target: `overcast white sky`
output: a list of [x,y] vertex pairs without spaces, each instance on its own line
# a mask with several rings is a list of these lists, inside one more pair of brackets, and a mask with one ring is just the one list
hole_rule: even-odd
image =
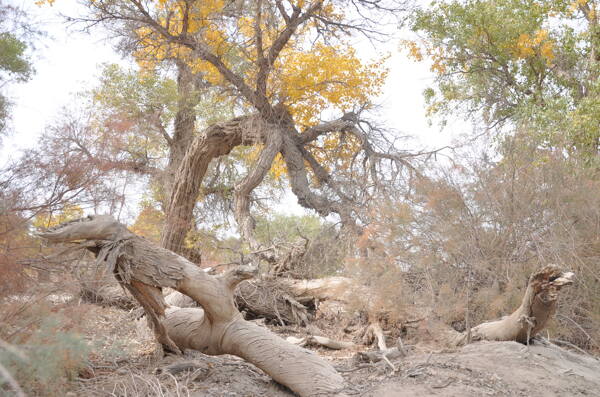
[[[0,151],[3,160],[16,155],[19,149],[33,146],[46,125],[52,122],[62,108],[74,102],[73,94],[93,86],[101,63],[110,62],[128,63],[112,50],[111,45],[99,31],[90,35],[78,32],[76,27],[67,25],[59,14],[78,15],[78,6],[74,0],[58,0],[53,7],[39,7],[34,5],[32,0],[8,0],[9,4],[22,6],[32,14],[43,30],[49,34],[42,42],[34,55],[36,73],[29,83],[12,86],[7,93],[14,103],[12,124],[14,133],[3,141],[3,147]],[[438,126],[429,127],[425,115],[425,109],[422,92],[431,81],[432,75],[426,63],[414,63],[398,50],[398,42],[391,41],[374,49],[367,43],[359,43],[359,54],[367,58],[378,52],[388,52],[392,55],[389,62],[390,72],[384,92],[378,100],[382,107],[380,121],[394,129],[415,137],[412,147],[426,146],[431,148],[444,146],[465,129],[465,123],[459,122],[440,132]]]

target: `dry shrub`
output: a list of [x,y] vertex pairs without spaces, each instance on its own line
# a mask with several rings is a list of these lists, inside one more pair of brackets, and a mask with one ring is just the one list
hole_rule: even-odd
[[86,384],[82,384],[77,391],[83,395],[97,395],[143,397],[177,397],[192,396],[185,379],[179,379],[167,373],[166,374],[156,375],[138,371],[130,370],[126,376],[111,374],[107,376],[101,376],[95,379],[93,383]]
[[0,348],[0,362],[13,376],[27,395],[55,396],[63,395],[70,381],[76,378],[80,370],[85,367],[90,348],[78,331],[78,325],[83,314],[70,311],[68,317],[60,312],[63,305],[56,305],[48,302],[49,293],[25,296],[21,301],[4,302],[0,308],[0,339],[13,348]]
[[346,273],[359,282],[363,288],[348,295],[348,303],[347,308],[353,311],[358,311],[367,314],[369,321],[379,321],[390,325],[395,324],[407,317],[406,308],[408,301],[406,294],[405,280],[402,268],[397,263],[395,258],[389,255],[382,242],[378,237],[382,237],[381,230],[377,225],[368,225],[356,243],[356,250],[362,254],[354,258],[347,258],[346,263]]
[[[66,309],[65,303],[74,296],[68,292],[73,289],[71,278],[63,276],[52,278],[53,264],[31,259],[40,252],[40,243],[30,233],[27,219],[14,213],[3,212],[0,217],[0,343],[0,363],[16,381],[27,395],[41,395],[46,396],[63,395],[69,381],[75,378],[85,363],[89,348],[87,344],[79,334],[77,327],[80,319],[85,315],[70,307],[68,316],[60,313]],[[14,391],[13,387],[7,385],[4,378],[0,376],[0,394]]]
[[[430,307],[439,319],[459,330],[508,314],[517,308],[524,293],[529,275],[536,269],[548,263],[554,263],[576,272],[577,280],[573,287],[563,291],[555,320],[549,330],[552,338],[565,339],[585,349],[600,351],[600,216],[600,181],[596,172],[577,162],[558,154],[529,147],[517,137],[506,142],[501,160],[493,161],[485,157],[469,163],[437,169],[435,175],[417,182],[413,193],[400,199],[387,199],[384,204],[378,203],[376,230],[370,238],[369,249],[392,262],[402,272],[405,300],[419,307]],[[363,278],[384,273],[372,266]]]
[[27,224],[26,220],[16,214],[5,211],[0,208],[0,299],[9,295],[22,292],[26,289],[31,273],[29,275],[24,267],[19,264],[19,261],[29,255],[35,246],[35,242],[29,236],[27,232]]

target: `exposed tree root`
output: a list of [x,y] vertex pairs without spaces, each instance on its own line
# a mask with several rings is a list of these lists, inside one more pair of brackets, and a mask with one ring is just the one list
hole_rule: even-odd
[[[572,284],[573,272],[563,272],[557,266],[549,265],[536,272],[531,276],[520,307],[510,315],[496,321],[486,322],[475,327],[470,330],[470,341],[486,340],[497,341],[517,341],[521,343],[527,343],[544,328],[556,310],[559,290],[564,286]],[[468,331],[456,339],[455,344],[461,344],[468,343]]]
[[285,339],[290,343],[302,346],[313,345],[325,347],[335,350],[339,350],[351,348],[355,346],[354,343],[334,340],[326,337],[314,335],[310,335],[302,338],[297,338],[291,336]]

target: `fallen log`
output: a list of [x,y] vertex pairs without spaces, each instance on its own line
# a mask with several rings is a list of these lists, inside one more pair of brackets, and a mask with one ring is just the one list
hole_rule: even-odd
[[[310,316],[306,307],[295,300],[283,287],[277,279],[271,280],[245,280],[240,283],[234,294],[234,300],[239,310],[244,312],[247,319],[253,319],[262,318],[280,325],[307,325]],[[173,291],[165,296],[165,301],[171,305],[181,307],[196,307],[197,305],[195,301],[189,297],[177,291]]]
[[483,323],[474,327],[469,331],[462,334],[454,341],[458,345],[468,343],[472,341],[486,340],[493,341],[516,341],[522,343],[527,343],[545,327],[556,310],[559,292],[562,287],[573,283],[572,279],[575,273],[570,272],[564,272],[558,267],[554,265],[549,265],[534,273],[530,278],[521,304],[517,310],[510,315],[499,320]]
[[[243,265],[220,276],[211,276],[184,258],[132,233],[109,215],[89,217],[65,223],[41,233],[41,237],[53,242],[75,242],[83,240],[82,246],[96,254],[98,261],[106,265],[120,283],[132,294],[145,310],[149,322],[159,342],[168,349],[178,353],[183,349],[193,349],[209,355],[232,354],[245,359],[261,369],[275,380],[302,396],[339,395],[344,385],[343,379],[330,364],[312,352],[287,342],[264,328],[244,320],[234,304],[234,289],[243,280],[252,278],[257,270]],[[200,308],[181,308],[167,305],[162,293],[162,287],[174,289],[190,297],[199,304]]]
[[328,277],[317,279],[279,279],[279,283],[300,303],[307,303],[316,300],[320,301],[334,299],[334,300],[347,301],[350,295],[358,293],[368,293],[367,289],[359,285],[352,279],[345,277],[336,276],[334,277]]

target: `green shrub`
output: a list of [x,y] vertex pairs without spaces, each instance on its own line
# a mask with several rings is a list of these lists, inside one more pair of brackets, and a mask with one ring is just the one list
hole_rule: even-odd
[[[60,315],[51,314],[40,323],[39,327],[25,337],[17,337],[18,342],[13,345],[27,357],[22,357],[7,349],[0,348],[0,362],[13,376],[27,394],[47,396],[54,396],[63,395],[68,382],[76,378],[79,372],[85,365],[89,350],[88,344],[76,333],[65,329],[65,320]],[[0,379],[0,385],[7,380]]]

